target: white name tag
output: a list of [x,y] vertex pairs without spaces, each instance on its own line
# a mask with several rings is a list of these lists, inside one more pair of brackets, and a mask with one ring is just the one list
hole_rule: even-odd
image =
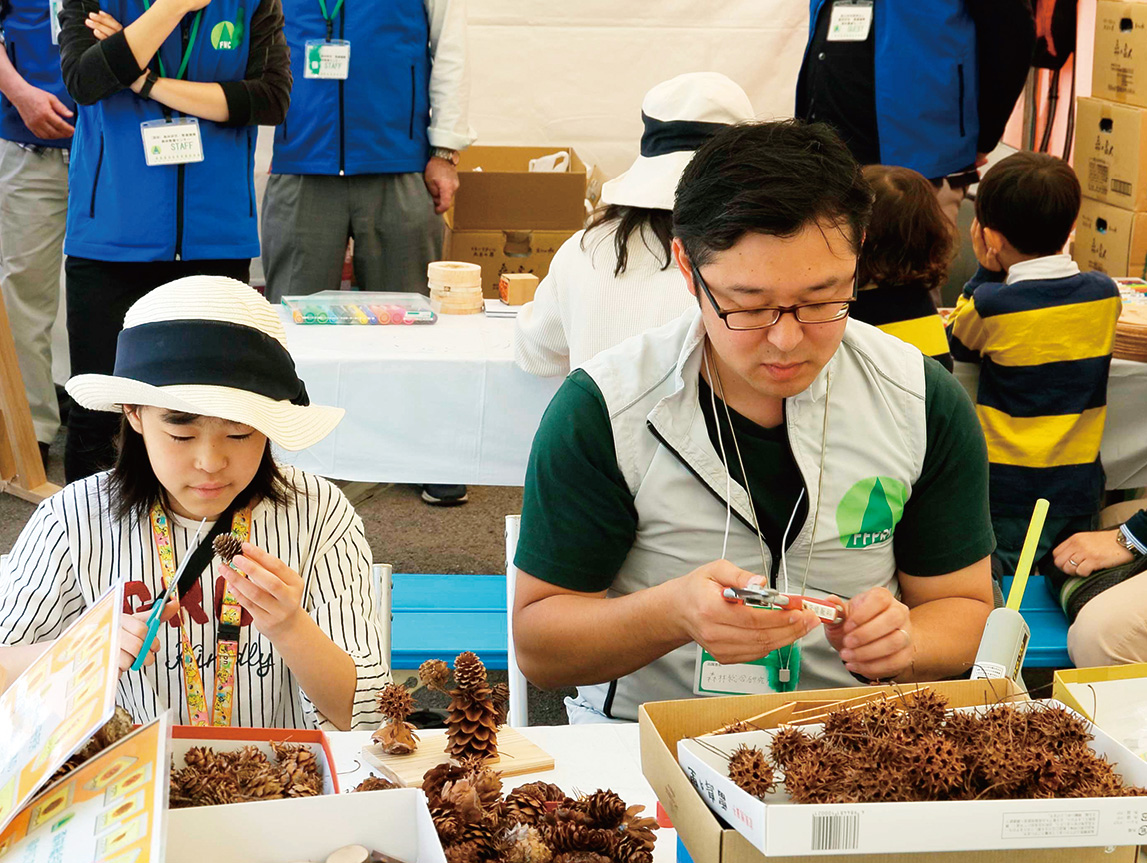
[[58,16],[61,9],[61,0],[49,0],[49,12],[51,35],[51,44],[58,45],[58,39],[61,27],[59,21]]
[[305,58],[304,77],[311,79],[347,79],[349,73],[350,51],[350,42],[343,40],[307,40],[305,44]]
[[182,117],[177,119],[148,121],[141,124],[145,161],[148,166],[173,165],[203,161],[204,157],[198,119],[191,117]]
[[862,42],[868,38],[873,20],[873,0],[835,0],[831,12],[828,42]]
[[769,684],[767,667],[763,658],[753,662],[723,665],[699,645],[695,645],[696,655],[693,690],[696,695],[769,694],[775,691]]

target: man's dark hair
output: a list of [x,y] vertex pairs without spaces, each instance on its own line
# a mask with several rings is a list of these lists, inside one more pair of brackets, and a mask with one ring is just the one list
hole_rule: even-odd
[[999,231],[1020,254],[1041,256],[1057,254],[1063,250],[1081,206],[1081,188],[1075,173],[1066,161],[1050,155],[1025,151],[1005,158],[989,170],[980,183],[975,203],[976,216],[981,226]]
[[871,206],[872,194],[858,164],[836,133],[828,124],[791,121],[740,124],[719,130],[697,151],[677,186],[673,218],[674,235],[681,240],[692,265],[700,267],[709,261],[713,253],[729,249],[748,232],[791,238],[809,224],[830,225],[841,228],[858,254]]
[[[666,270],[673,262],[671,250],[672,233],[672,214],[668,210],[617,205],[610,205],[596,213],[584,232],[580,245],[584,252],[590,234],[597,229],[613,229],[612,238],[616,260],[614,276],[619,276],[627,269],[629,239],[635,232],[651,253],[661,257],[663,261],[661,269]],[[657,241],[657,249],[651,246],[646,231],[650,232]]]
[[[166,508],[170,506],[163,489],[152,468],[142,435],[133,429],[124,415],[116,439],[117,457],[109,476],[109,486],[113,516],[117,519],[145,518],[154,504],[158,502]],[[234,500],[239,506],[264,500],[275,506],[287,505],[293,498],[292,489],[272,456],[270,439],[268,440],[257,472],[249,484]],[[165,420],[188,423],[198,418],[195,414],[174,412]]]

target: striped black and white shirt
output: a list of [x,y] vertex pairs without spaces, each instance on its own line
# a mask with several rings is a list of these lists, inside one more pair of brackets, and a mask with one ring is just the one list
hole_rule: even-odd
[[[119,579],[125,581],[125,611],[134,612],[149,606],[162,589],[161,567],[147,516],[126,521],[112,519],[106,472],[71,484],[38,506],[0,570],[0,645],[28,644],[53,639]],[[380,623],[370,581],[371,554],[360,519],[339,489],[323,479],[284,465],[282,474],[298,489],[291,504],[277,509],[262,501],[253,508],[250,541],[298,572],[305,582],[302,604],[320,628],[354,660],[358,674],[352,722],[353,729],[375,728],[380,722],[374,694],[391,679],[382,652]],[[252,727],[331,727],[299,687],[296,679],[269,640],[252,627],[245,611],[240,636],[232,725]],[[181,724],[189,721],[180,662],[180,631],[174,623],[160,628],[157,662],[137,672],[127,671],[120,676],[118,702],[143,724],[170,707]],[[181,602],[192,648],[199,659],[208,701],[213,697],[216,627],[224,586],[216,558]],[[176,565],[182,560],[199,522],[176,516],[169,520]]]

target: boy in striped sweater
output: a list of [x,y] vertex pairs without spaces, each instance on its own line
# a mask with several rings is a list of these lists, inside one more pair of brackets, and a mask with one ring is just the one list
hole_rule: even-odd
[[981,364],[976,407],[987,442],[990,465],[989,497],[1002,574],[1014,573],[1035,500],[1047,497],[1051,507],[1036,555],[1040,570],[1059,586],[1065,577],[1052,560],[1051,550],[1074,533],[1091,528],[1101,503],[1105,480],[1098,453],[1105,423],[1107,381],[1116,324],[1122,305],[1115,282],[1100,272],[1083,273],[1063,250],[1079,210],[1081,193],[1077,178],[1065,161],[1043,154],[1021,152],[1005,159],[989,170],[980,185],[971,236],[980,268],[967,284],[947,327],[954,360]]

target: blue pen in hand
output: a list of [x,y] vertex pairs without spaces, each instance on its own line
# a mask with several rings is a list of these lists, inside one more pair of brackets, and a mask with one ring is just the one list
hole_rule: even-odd
[[140,652],[130,667],[130,671],[138,671],[142,669],[150,650],[150,646],[156,637],[161,620],[163,610],[173,594],[176,593],[179,581],[187,564],[193,555],[192,553],[197,546],[199,537],[206,520],[205,517],[198,527],[196,533],[189,544],[183,559],[175,574],[168,584],[166,588],[154,602],[148,620],[147,629]]

